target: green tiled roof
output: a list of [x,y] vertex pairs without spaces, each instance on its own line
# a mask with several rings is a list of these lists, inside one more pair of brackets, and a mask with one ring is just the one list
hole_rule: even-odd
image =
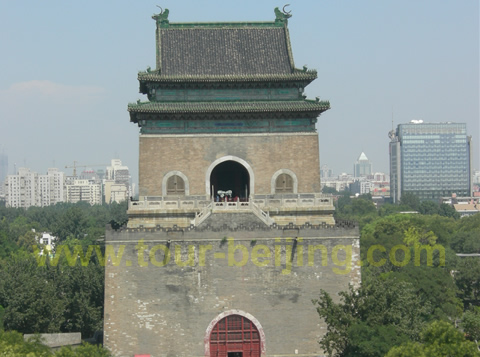
[[305,81],[310,82],[317,78],[317,72],[313,70],[305,71],[296,70],[292,73],[280,74],[260,74],[230,75],[160,75],[157,71],[147,72],[140,72],[138,75],[138,80],[142,82],[162,82],[175,83],[188,82],[192,83],[199,82],[271,82],[294,81]]
[[242,102],[173,102],[163,103],[155,102],[133,103],[128,105],[128,110],[131,114],[144,113],[172,114],[191,113],[227,113],[231,112],[240,113],[262,113],[285,112],[315,112],[319,114],[324,111],[330,109],[330,103],[327,101],[315,101],[307,100],[305,101],[286,101]]

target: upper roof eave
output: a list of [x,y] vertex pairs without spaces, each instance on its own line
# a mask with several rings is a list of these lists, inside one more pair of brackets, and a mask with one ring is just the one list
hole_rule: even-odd
[[161,102],[143,102],[131,103],[127,106],[131,116],[135,114],[181,114],[196,113],[200,114],[213,113],[268,113],[291,112],[307,112],[319,114],[330,109],[330,105],[329,101],[305,100],[301,101],[260,101],[240,102],[236,101],[230,102]]
[[317,72],[313,70],[304,71],[300,70],[296,70],[291,73],[265,74],[251,75],[253,74],[223,75],[163,75],[157,71],[148,72],[138,72],[138,80],[142,83],[153,82],[176,83],[188,82],[191,83],[203,83],[207,82],[211,83],[216,82],[268,82],[291,81],[305,81],[309,83],[317,78]]

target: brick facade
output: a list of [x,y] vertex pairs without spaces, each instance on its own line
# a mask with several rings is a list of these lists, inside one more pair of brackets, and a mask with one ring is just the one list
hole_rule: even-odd
[[140,196],[162,196],[162,178],[171,171],[180,171],[189,179],[190,195],[210,195],[206,190],[206,174],[209,167],[217,160],[227,156],[233,156],[243,160],[249,164],[253,171],[255,185],[253,189],[255,194],[271,194],[271,178],[277,170],[286,169],[293,171],[298,179],[298,193],[320,192],[320,181],[318,133],[290,133],[282,134],[258,134],[254,135],[240,134],[176,135],[140,135],[139,180]]

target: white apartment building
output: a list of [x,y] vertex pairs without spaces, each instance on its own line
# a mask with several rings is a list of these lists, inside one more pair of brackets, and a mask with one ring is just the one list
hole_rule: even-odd
[[60,172],[57,168],[49,168],[46,175],[38,175],[39,201],[39,206],[43,207],[55,204],[59,202],[64,202],[64,188],[65,176],[64,172]]
[[38,201],[38,174],[29,170],[28,168],[19,168],[17,175],[7,175],[4,187],[5,191],[6,207],[26,208],[37,205]]
[[79,180],[75,179],[65,186],[66,201],[71,203],[75,203],[81,201],[87,202],[91,205],[102,204],[102,184],[93,180]]
[[32,172],[27,168],[19,168],[17,175],[7,175],[4,185],[6,203],[7,207],[26,208],[33,206],[40,206],[42,207],[55,204],[64,201],[64,172],[59,172],[57,168],[49,168],[46,175],[40,175],[36,172]]

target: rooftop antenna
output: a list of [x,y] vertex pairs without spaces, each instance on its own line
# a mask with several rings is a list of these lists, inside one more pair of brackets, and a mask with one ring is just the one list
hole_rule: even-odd
[[394,118],[393,105],[392,108],[392,132],[394,129]]

